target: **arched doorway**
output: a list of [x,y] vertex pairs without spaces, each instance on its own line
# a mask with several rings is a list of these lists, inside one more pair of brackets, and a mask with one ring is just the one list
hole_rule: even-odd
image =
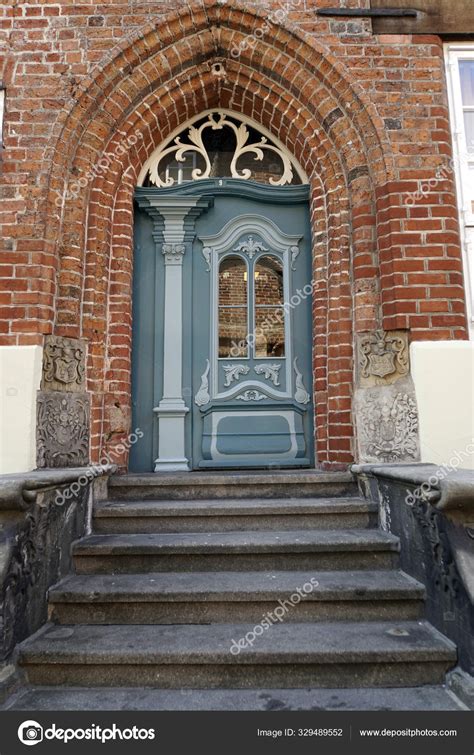
[[312,334],[311,318],[312,288],[311,242],[308,205],[310,188],[304,171],[279,141],[247,118],[226,110],[203,112],[175,132],[148,159],[139,176],[140,187],[136,190],[132,386],[133,425],[143,429],[143,438],[133,447],[130,464],[132,471],[169,471],[210,468],[313,467]]
[[[91,400],[90,459],[97,462],[112,450],[121,469],[128,468],[128,441],[131,430],[131,376],[133,241],[133,198],[142,170],[155,149],[188,119],[214,108],[226,108],[267,127],[300,163],[309,179],[313,273],[313,393],[316,419],[314,439],[319,467],[345,468],[354,455],[354,424],[352,412],[354,334],[382,327],[405,327],[406,318],[392,299],[392,286],[381,301],[379,251],[388,270],[395,248],[392,243],[391,205],[399,199],[390,162],[382,148],[384,129],[365,92],[351,80],[350,71],[318,41],[303,38],[296,29],[269,23],[257,47],[243,47],[238,60],[231,55],[235,45],[263,26],[264,14],[252,8],[240,10],[236,25],[233,0],[225,4],[211,3],[204,14],[199,2],[187,4],[185,11],[162,15],[152,26],[139,30],[129,44],[111,50],[110,63],[83,84],[77,93],[77,104],[65,117],[60,139],[55,142],[44,250],[57,258],[54,334],[88,340],[87,387]],[[77,186],[78,175],[88,186],[76,194],[64,189]],[[376,229],[382,228],[380,251]]]

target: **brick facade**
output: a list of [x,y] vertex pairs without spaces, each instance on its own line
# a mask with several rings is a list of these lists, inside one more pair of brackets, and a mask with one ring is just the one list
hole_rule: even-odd
[[[450,169],[451,145],[442,44],[439,37],[372,35],[370,21],[317,18],[315,8],[337,4],[337,0],[293,0],[274,2],[151,0],[80,4],[67,0],[49,4],[33,1],[3,8],[0,27],[7,51],[1,80],[7,90],[0,214],[1,232],[5,245],[1,261],[0,344],[37,344],[49,333],[89,339],[87,379],[92,398],[91,429],[93,462],[129,433],[133,235],[132,195],[141,166],[159,143],[182,122],[208,108],[223,107],[248,115],[271,130],[298,159],[311,178],[314,273],[314,371],[318,461],[323,465],[341,466],[352,460],[353,334],[376,328],[409,330],[411,340],[466,339],[465,305],[454,177]],[[352,0],[350,6],[367,6],[366,0]]]

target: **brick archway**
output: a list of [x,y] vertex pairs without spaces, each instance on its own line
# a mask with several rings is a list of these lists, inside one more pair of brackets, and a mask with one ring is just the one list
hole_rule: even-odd
[[[92,460],[97,461],[110,444],[115,445],[129,432],[130,395],[132,242],[132,196],[139,170],[154,148],[180,123],[208,108],[224,107],[249,116],[268,127],[298,159],[311,178],[314,275],[317,281],[314,303],[314,375],[318,457],[321,465],[344,465],[352,460],[351,400],[353,379],[352,351],[353,333],[381,326],[402,326],[389,298],[384,303],[386,318],[383,322],[376,228],[390,222],[377,213],[377,200],[385,202],[384,188],[393,176],[384,158],[383,130],[362,95],[349,82],[340,65],[323,50],[290,27],[272,26],[259,14],[231,3],[199,2],[144,31],[133,41],[124,42],[95,78],[83,83],[57,143],[50,180],[46,250],[58,260],[55,333],[89,339],[88,387],[92,395]],[[243,43],[253,33],[259,44],[243,49]],[[215,73],[213,63],[221,62],[225,72]],[[82,179],[77,197],[71,189]],[[102,159],[107,170],[96,170]],[[231,51],[242,50],[237,58]]]

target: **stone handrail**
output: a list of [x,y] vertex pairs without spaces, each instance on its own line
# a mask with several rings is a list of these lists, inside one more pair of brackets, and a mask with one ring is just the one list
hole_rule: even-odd
[[37,495],[41,492],[46,492],[76,482],[85,476],[90,483],[96,478],[114,473],[117,468],[115,464],[100,465],[84,467],[49,469],[0,476],[0,511],[9,510],[26,511],[35,501]]
[[466,470],[449,470],[445,467],[432,464],[407,464],[403,465],[391,464],[382,465],[374,464],[354,464],[350,470],[356,475],[368,475],[412,486],[416,489],[409,494],[413,497],[413,503],[418,500],[432,506],[436,511],[445,516],[449,523],[447,534],[458,571],[472,603],[474,604],[474,471]]
[[459,523],[469,527],[474,527],[474,471],[466,470],[454,470],[448,471],[446,467],[430,464],[406,464],[402,465],[392,464],[353,464],[351,470],[355,475],[367,474],[413,485],[420,489],[419,498],[428,502],[440,512]]

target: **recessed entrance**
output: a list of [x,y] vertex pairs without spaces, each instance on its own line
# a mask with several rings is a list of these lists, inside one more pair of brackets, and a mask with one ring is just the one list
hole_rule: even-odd
[[[133,387],[133,426],[142,430],[143,438],[131,449],[131,471],[169,471],[212,468],[280,468],[313,466],[312,340],[311,321],[312,285],[308,199],[309,187],[286,154],[264,136],[256,143],[255,131],[223,114],[203,117],[198,128],[191,126],[186,143],[179,136],[162,147],[143,175],[143,186],[136,190],[134,289]],[[265,164],[266,182],[209,176],[216,164],[249,179],[250,168],[243,169],[238,161],[254,150],[259,163],[264,161],[263,151],[272,152],[271,163]],[[228,122],[230,134],[220,139],[228,154],[211,157],[204,134],[207,129],[223,130]],[[192,168],[186,165],[186,153],[192,154]]]

